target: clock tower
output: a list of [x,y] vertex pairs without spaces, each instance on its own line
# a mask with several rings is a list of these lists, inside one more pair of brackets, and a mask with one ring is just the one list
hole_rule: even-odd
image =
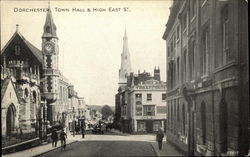
[[56,25],[55,25],[52,17],[52,13],[50,7],[49,7],[47,12],[46,19],[43,29],[42,42],[43,63],[43,98],[46,99],[47,103],[48,111],[48,120],[53,123],[55,120],[55,107],[58,96],[58,87],[57,87],[59,75],[58,64],[59,47],[58,46],[58,38],[56,32]]

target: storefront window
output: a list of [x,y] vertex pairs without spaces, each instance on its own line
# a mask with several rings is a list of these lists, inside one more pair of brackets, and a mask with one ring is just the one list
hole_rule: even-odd
[[146,123],[144,122],[138,122],[138,126],[137,124],[138,129],[136,130],[141,131],[146,131]]

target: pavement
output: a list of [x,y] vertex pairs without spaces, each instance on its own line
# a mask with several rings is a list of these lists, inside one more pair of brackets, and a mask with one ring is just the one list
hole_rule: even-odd
[[178,151],[175,147],[168,143],[169,142],[164,141],[163,143],[162,150],[159,150],[158,145],[158,143],[156,142],[152,143],[152,145],[158,157],[159,156],[185,156],[182,152]]
[[79,135],[72,136],[68,134],[66,151],[61,151],[60,146],[60,142],[59,140],[56,147],[52,147],[52,143],[42,145],[25,150],[9,154],[3,155],[1,156],[6,157],[23,157],[44,156],[80,156],[96,156],[121,156],[119,155],[126,156],[185,156],[180,152],[173,146],[165,141],[167,139],[164,138],[162,151],[158,149],[158,145],[155,139],[156,138],[154,134],[140,135],[136,135],[122,134],[121,132],[112,130],[112,132],[105,132],[104,135],[92,134],[87,134],[84,139]]
[[[2,155],[2,157],[30,157],[37,156],[44,153],[57,149],[59,149],[61,145],[60,140],[58,140],[57,145],[57,147],[52,147],[52,143],[48,143],[44,144],[28,149],[21,151],[20,151],[13,153]],[[68,135],[67,144],[68,145],[69,145],[78,141],[76,138],[71,138],[74,136]]]

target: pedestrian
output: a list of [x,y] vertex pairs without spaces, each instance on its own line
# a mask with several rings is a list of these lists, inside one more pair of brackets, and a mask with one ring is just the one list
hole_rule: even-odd
[[163,149],[162,148],[162,143],[164,136],[164,134],[162,128],[159,127],[156,137],[158,144],[159,150]]
[[85,138],[85,127],[83,125],[81,128],[82,138]]
[[66,145],[66,140],[67,136],[65,132],[64,133],[64,129],[63,128],[60,134],[61,145],[61,149],[64,149],[65,151]]
[[58,136],[55,128],[54,130],[53,128],[51,137],[52,141],[52,147],[56,147],[57,146]]

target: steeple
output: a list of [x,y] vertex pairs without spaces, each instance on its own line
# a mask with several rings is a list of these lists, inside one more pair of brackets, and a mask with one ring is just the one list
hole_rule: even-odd
[[126,28],[125,27],[125,31],[123,39],[123,51],[121,55],[121,66],[119,72],[119,84],[123,84],[127,82],[126,77],[130,74],[131,70],[130,53],[129,54],[128,44],[128,40]]
[[48,8],[48,9],[46,17],[46,20],[44,26],[44,30],[42,38],[49,37],[53,37],[57,38],[56,29],[57,29],[55,24],[54,23],[51,10],[50,6],[50,2]]

